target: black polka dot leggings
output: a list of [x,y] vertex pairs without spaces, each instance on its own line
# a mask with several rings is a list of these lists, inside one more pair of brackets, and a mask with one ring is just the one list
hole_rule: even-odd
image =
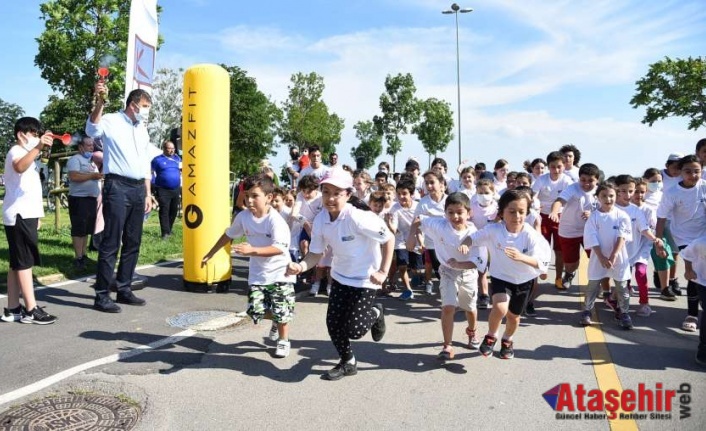
[[371,307],[376,294],[376,289],[360,288],[343,285],[334,280],[329,300],[326,321],[328,331],[331,339],[343,362],[350,360],[353,356],[350,339],[360,339],[369,331],[376,319],[376,313]]

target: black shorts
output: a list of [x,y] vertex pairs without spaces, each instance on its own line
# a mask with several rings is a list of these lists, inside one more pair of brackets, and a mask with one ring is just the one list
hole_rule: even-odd
[[490,276],[491,285],[490,288],[491,296],[497,294],[507,294],[509,297],[509,304],[508,308],[510,312],[516,315],[521,315],[525,307],[529,297],[529,294],[534,283],[534,280],[519,284],[515,284]]
[[411,252],[405,249],[398,249],[394,251],[395,253],[396,264],[398,267],[405,266],[410,269],[414,270],[423,268],[422,257],[419,253]]
[[23,219],[19,214],[16,218],[15,226],[4,226],[9,248],[9,260],[10,268],[15,271],[29,269],[36,265],[40,265],[40,259],[38,247],[38,218]]
[[84,237],[93,234],[97,215],[97,198],[91,197],[85,197],[69,196],[68,198],[70,219],[71,223],[71,237]]

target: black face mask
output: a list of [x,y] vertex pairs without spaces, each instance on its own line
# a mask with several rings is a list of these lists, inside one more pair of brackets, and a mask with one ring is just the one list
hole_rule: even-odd
[[299,157],[299,153],[292,153],[291,156],[292,159],[298,159]]

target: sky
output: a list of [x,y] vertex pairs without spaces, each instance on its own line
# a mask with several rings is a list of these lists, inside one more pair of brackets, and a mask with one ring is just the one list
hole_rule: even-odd
[[[685,117],[663,120],[650,127],[641,123],[645,108],[633,109],[628,102],[635,92],[635,82],[647,73],[649,65],[666,57],[678,58],[706,56],[706,0],[469,0],[459,6],[475,10],[458,16],[461,108],[461,158],[472,163],[482,161],[491,168],[500,157],[509,161],[512,170],[521,170],[523,160],[541,157],[569,142],[582,151],[582,162],[594,162],[608,174],[640,174],[648,167],[663,167],[669,152],[693,153],[696,141],[706,136],[706,130],[688,131]],[[337,152],[342,163],[354,164],[350,149],[358,145],[352,125],[377,115],[386,75],[412,73],[419,98],[435,97],[449,102],[457,119],[456,40],[454,16],[440,13],[451,6],[451,1],[425,0],[348,0],[344,2],[325,0],[271,0],[265,3],[240,0],[157,0],[163,9],[159,30],[165,42],[157,54],[157,68],[186,68],[199,63],[221,63],[238,66],[256,79],[259,89],[280,105],[286,98],[292,73],[314,71],[325,79],[324,99],[330,110],[345,119],[345,128]],[[6,41],[0,63],[0,99],[22,106],[27,115],[38,116],[52,92],[34,64],[38,37],[45,27],[39,12],[39,0],[0,0],[7,25],[0,26],[0,37]],[[408,157],[415,156],[425,168],[429,159],[415,135],[404,135],[404,147],[397,157],[397,171],[401,170]],[[445,158],[452,171],[458,164],[459,148],[456,126],[453,140],[440,156]],[[284,144],[269,161],[279,167],[288,159]],[[383,154],[378,161],[393,159]]]

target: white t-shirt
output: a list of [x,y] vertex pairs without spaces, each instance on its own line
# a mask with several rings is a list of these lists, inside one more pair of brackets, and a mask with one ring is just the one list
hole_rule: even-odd
[[578,182],[579,180],[579,167],[574,165],[574,166],[570,167],[572,168],[567,170],[565,168],[564,173],[565,174],[570,178],[571,178],[573,182]]
[[498,203],[494,200],[488,206],[481,206],[475,196],[471,201],[471,220],[475,227],[480,230],[488,224],[495,222],[498,212]]
[[645,202],[644,204],[656,211],[661,201],[664,192],[660,191],[652,192],[647,191],[645,195]]
[[697,238],[706,234],[706,180],[699,179],[695,186],[687,189],[677,184],[665,191],[657,211],[657,217],[671,220],[670,229],[677,246],[685,246]]
[[706,286],[706,236],[701,236],[690,243],[686,248],[682,250],[680,254],[684,260],[688,260],[692,263],[692,267],[697,276],[695,282],[702,286]]
[[[584,247],[589,250],[596,246],[600,246],[601,253],[606,257],[610,256],[618,238],[624,238],[626,242],[632,240],[631,222],[629,216],[623,211],[614,207],[608,212],[594,211],[586,223],[584,233]],[[608,269],[602,266],[596,254],[592,252],[590,256],[588,268],[588,280],[598,280],[608,277],[620,281],[630,280],[630,266],[626,247],[622,247],[618,253],[613,268]]]
[[459,192],[466,194],[470,200],[475,194],[475,187],[472,183],[471,188],[466,188],[460,180],[453,180],[448,184],[447,190],[449,194]]
[[[390,224],[395,230],[395,250],[406,249],[406,241],[409,235],[415,212],[419,202],[413,201],[410,208],[404,208],[399,203],[395,203],[390,210],[392,217]],[[415,248],[416,253],[420,251]]]
[[7,154],[4,167],[5,195],[3,203],[3,224],[6,226],[15,226],[16,217],[19,213],[23,219],[31,219],[44,217],[44,212],[42,196],[42,187],[39,175],[37,164],[33,163],[26,171],[20,174],[16,172],[13,166],[13,161],[18,160],[28,154],[28,151],[20,145],[16,144],[11,147]]
[[527,215],[526,214],[525,222],[534,228],[535,227],[535,223],[539,222],[539,223],[541,227],[541,217],[538,211],[534,210],[535,209],[530,209]]
[[495,191],[497,196],[500,196],[507,189],[507,185],[506,181],[500,181],[496,178],[494,178],[493,181]]
[[299,251],[299,238],[302,228],[301,223],[297,220],[290,219],[292,208],[288,207],[285,204],[280,211],[280,214],[284,219],[287,223],[290,230],[290,243],[289,250],[294,251]]
[[316,177],[320,182],[325,175],[329,172],[330,168],[322,164],[318,169],[314,169],[311,165],[300,171],[299,181],[303,177],[307,175],[312,175]]
[[[432,199],[430,195],[426,195],[420,200],[415,212],[415,218],[419,216],[438,216],[443,217],[445,214],[445,203],[447,195],[443,194],[441,198],[437,203]],[[424,243],[425,249],[434,250],[434,243],[432,239],[425,237]]]
[[558,232],[561,237],[568,238],[578,238],[583,236],[584,231],[585,221],[582,216],[584,211],[594,211],[596,208],[595,188],[589,192],[585,192],[581,187],[581,183],[574,183],[561,192],[558,198],[565,202],[560,221]]
[[290,230],[282,216],[274,208],[269,208],[268,213],[260,218],[255,218],[248,208],[237,214],[231,225],[225,232],[228,237],[234,239],[245,235],[248,243],[254,247],[261,247],[272,246],[282,251],[279,255],[268,257],[250,256],[249,261],[249,270],[248,281],[249,285],[267,285],[279,282],[295,282],[297,277],[284,275],[287,267],[291,260],[289,253],[290,239]]
[[632,240],[626,242],[626,246],[629,262],[631,266],[635,265],[637,263],[648,263],[649,259],[649,248],[647,251],[647,255],[641,257],[640,252],[643,245],[642,238],[646,239],[642,233],[651,229],[648,221],[645,217],[645,213],[638,207],[631,203],[626,208],[616,204],[616,208],[625,212],[629,217],[631,222]]
[[471,247],[468,255],[463,255],[458,249],[463,241],[469,236],[478,230],[472,224],[468,224],[464,230],[460,231],[455,230],[446,218],[432,217],[422,217],[421,222],[421,229],[427,238],[434,239],[436,255],[441,265],[450,268],[448,261],[452,258],[460,262],[470,261],[475,264],[478,271],[485,272],[487,265],[487,252],[481,256],[479,247]]
[[[473,246],[484,246],[488,249],[492,266],[492,276],[513,284],[519,284],[527,282],[548,271],[548,267],[551,256],[551,249],[546,240],[532,227],[525,223],[520,233],[511,233],[507,230],[504,222],[490,224],[471,235]],[[513,247],[521,252],[538,260],[539,268],[534,268],[526,264],[512,260],[505,253],[505,247]]]
[[573,180],[565,174],[562,174],[556,181],[552,181],[549,172],[539,177],[532,185],[532,189],[535,193],[535,197],[540,201],[540,212],[547,215],[551,213],[551,207],[553,203],[565,189],[573,183]]
[[667,171],[664,168],[661,172],[662,179],[663,185],[663,191],[665,191],[677,184],[682,180],[681,176],[672,177],[668,175]]
[[333,254],[331,266],[331,276],[338,282],[346,286],[376,289],[381,287],[370,282],[370,276],[380,269],[381,257],[380,245],[394,238],[383,220],[371,211],[365,211],[355,208],[347,203],[335,220],[331,221],[329,212],[325,209],[318,214],[313,223],[310,251],[314,253],[323,253],[327,245],[330,247]]
[[316,197],[308,201],[303,195],[301,191],[297,195],[294,206],[295,209],[299,205],[299,216],[302,216],[299,219],[300,222],[307,221],[312,223],[315,217],[320,213],[323,208],[321,193],[317,193]]
[[[653,242],[640,233],[639,238],[639,246],[634,258],[629,253],[631,265],[639,262],[642,263],[648,263],[651,257],[650,254],[653,246]],[[650,231],[655,235],[656,229],[656,225],[657,219],[656,214],[656,210],[644,204],[641,206],[636,208],[641,212]],[[634,234],[635,230],[633,228],[633,243],[638,242],[637,234]]]

